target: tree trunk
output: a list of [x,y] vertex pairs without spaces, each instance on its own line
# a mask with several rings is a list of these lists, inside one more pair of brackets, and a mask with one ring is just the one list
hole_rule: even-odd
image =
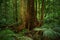
[[40,21],[39,26],[42,26],[44,17],[44,0],[42,0],[42,4],[41,13],[41,17]]
[[[17,0],[12,0],[13,4],[13,15],[14,23],[17,23],[18,22],[18,18],[17,7]],[[18,24],[14,25],[17,26],[17,25]]]
[[27,25],[28,23],[28,29],[31,30],[35,27],[34,24],[36,17],[35,11],[34,8],[34,0],[28,0],[27,6],[27,10],[28,16],[29,14]]
[[[29,29],[27,30],[31,30],[37,25],[35,24],[37,20],[36,15],[37,15],[35,10],[34,9],[34,0],[25,0],[27,1],[27,6],[28,7],[24,8],[24,5],[25,7],[26,5],[23,4],[26,4],[24,2],[26,1],[22,0],[21,1],[20,6],[21,10],[20,8],[21,14],[20,12],[22,19],[23,22],[22,25],[18,27],[19,29],[20,30],[26,27],[27,28]],[[27,10],[27,11],[24,10],[28,9]],[[24,25],[24,26],[23,27],[23,25]]]
[[26,26],[26,24],[28,19],[27,16],[28,18],[27,9],[27,0],[20,0],[20,15],[22,22],[22,24],[18,26],[17,30],[19,31],[25,28]]

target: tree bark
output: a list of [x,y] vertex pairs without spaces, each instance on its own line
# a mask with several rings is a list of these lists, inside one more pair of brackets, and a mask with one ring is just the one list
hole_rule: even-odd
[[28,24],[28,29],[31,30],[36,26],[34,24],[36,20],[36,14],[34,8],[34,0],[28,0],[27,6],[27,10],[29,17],[27,24]]
[[[19,30],[24,28],[24,27],[28,29],[28,30],[32,30],[36,25],[37,21],[37,16],[36,18],[37,14],[36,11],[34,9],[34,0],[27,0],[27,8],[25,10],[27,9],[27,11],[25,11],[27,13],[24,13],[24,5],[25,7],[24,2],[24,0],[21,0],[21,4],[20,2],[21,7],[20,12],[21,10],[21,16],[23,21],[22,25],[17,28],[21,28]],[[25,26],[22,26],[23,25]]]
[[27,16],[28,18],[27,9],[27,0],[20,0],[20,15],[22,22],[22,24],[18,26],[17,30],[19,31],[25,28],[26,26],[26,24],[28,19]]
[[41,17],[40,21],[39,26],[42,26],[44,17],[44,0],[42,0],[42,5],[41,12],[41,16],[40,19]]

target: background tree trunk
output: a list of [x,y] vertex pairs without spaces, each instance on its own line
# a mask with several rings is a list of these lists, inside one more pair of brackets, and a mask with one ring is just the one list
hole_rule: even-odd
[[42,0],[42,4],[41,11],[41,16],[40,19],[41,17],[40,21],[39,26],[42,26],[44,17],[44,0]]

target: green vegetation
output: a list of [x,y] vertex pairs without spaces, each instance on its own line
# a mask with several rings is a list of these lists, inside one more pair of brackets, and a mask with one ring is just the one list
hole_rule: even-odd
[[0,0],[0,40],[60,40],[60,0]]

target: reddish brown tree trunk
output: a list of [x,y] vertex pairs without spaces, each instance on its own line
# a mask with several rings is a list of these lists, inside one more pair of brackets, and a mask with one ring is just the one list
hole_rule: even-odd
[[37,15],[35,10],[34,9],[34,0],[28,0],[28,1],[27,5],[28,3],[27,7],[27,11],[29,15],[29,19],[27,23],[28,25],[28,29],[31,30],[36,26],[37,20],[36,15]]
[[[29,29],[27,30],[32,30],[37,24],[36,25],[37,21],[36,15],[37,16],[35,9],[34,11],[34,0],[27,0],[27,12],[25,18],[24,16],[25,22],[24,20],[25,24],[25,27]],[[22,28],[23,29],[24,28],[23,25],[19,26],[18,28]],[[19,30],[20,30],[21,29],[19,29]]]

